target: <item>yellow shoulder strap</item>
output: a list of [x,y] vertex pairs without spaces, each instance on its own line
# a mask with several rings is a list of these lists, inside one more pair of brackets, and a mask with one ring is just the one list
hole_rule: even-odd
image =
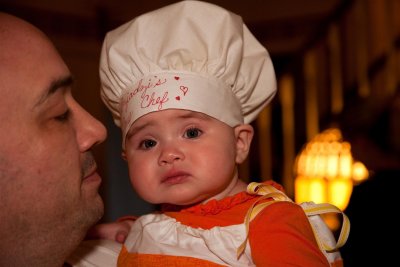
[[[329,260],[331,258],[328,253],[335,252],[346,243],[349,235],[350,227],[350,223],[346,215],[334,205],[326,203],[318,204],[311,202],[306,202],[301,204],[300,204],[308,218],[320,249]],[[271,204],[280,201],[284,201],[293,202],[288,196],[271,185],[253,182],[248,185],[247,190],[248,194],[258,195],[262,196],[249,208],[244,221],[246,228],[246,238],[238,248],[237,251],[237,257],[240,257],[244,250],[247,243],[250,222],[256,217],[258,213]],[[319,215],[328,213],[338,213],[342,215],[343,219],[342,226],[338,240],[336,241],[331,231]],[[258,202],[268,198],[272,198],[272,201],[261,203]]]

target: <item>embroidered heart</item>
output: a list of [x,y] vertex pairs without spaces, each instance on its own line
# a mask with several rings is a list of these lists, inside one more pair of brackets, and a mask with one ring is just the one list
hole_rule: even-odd
[[175,99],[179,101],[180,100],[180,96],[178,96],[174,98],[177,98]]
[[180,78],[181,77],[175,76],[174,75],[175,80],[179,80]]
[[188,91],[188,87],[184,86],[180,86],[180,90],[182,91],[185,96]]

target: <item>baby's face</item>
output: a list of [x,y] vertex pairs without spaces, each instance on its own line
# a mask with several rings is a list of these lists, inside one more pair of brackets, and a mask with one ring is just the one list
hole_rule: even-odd
[[226,124],[202,113],[176,109],[170,109],[161,111],[149,113],[135,121],[128,133],[126,139],[126,158],[128,163],[131,182],[134,188],[143,199],[151,203],[168,203],[178,205],[187,205],[204,201],[221,193],[236,179],[237,141],[234,129]]

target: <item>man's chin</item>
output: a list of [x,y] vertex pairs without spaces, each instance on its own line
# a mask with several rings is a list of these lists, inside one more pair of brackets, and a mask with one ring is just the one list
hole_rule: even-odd
[[93,215],[95,222],[93,223],[96,223],[103,217],[104,213],[104,203],[100,195],[98,195],[98,197],[96,199],[96,204],[93,205],[96,205],[98,207],[94,212],[94,217]]
[[97,193],[96,195],[90,198],[85,200],[85,210],[84,208],[82,212],[83,214],[82,215],[85,219],[84,218],[85,222],[89,228],[100,221],[104,214],[104,204],[102,199],[100,195]]

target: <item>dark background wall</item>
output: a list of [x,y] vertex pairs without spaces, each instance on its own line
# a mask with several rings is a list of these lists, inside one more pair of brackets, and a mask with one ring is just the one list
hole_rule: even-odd
[[[391,0],[374,1],[370,0],[348,1],[332,0],[228,1],[211,1],[241,15],[252,32],[269,50],[276,69],[279,92],[269,107],[265,109],[254,125],[258,132],[254,141],[250,158],[239,170],[245,181],[273,179],[284,184],[289,195],[293,196],[294,179],[293,168],[295,157],[306,142],[319,132],[331,126],[339,126],[345,138],[352,142],[354,156],[366,164],[369,169],[376,171],[382,169],[400,169],[400,123],[397,117],[400,111],[399,88],[400,66],[399,62],[400,36],[399,1]],[[100,171],[104,179],[102,190],[106,205],[106,222],[127,214],[142,214],[154,208],[139,199],[130,187],[126,166],[121,157],[119,129],[113,125],[111,117],[99,98],[98,64],[102,40],[106,32],[138,15],[176,1],[136,1],[120,0],[116,1],[86,0],[53,1],[47,0],[30,1],[24,0],[0,0],[0,9],[24,18],[41,28],[54,42],[75,76],[77,83],[74,94],[80,103],[105,124],[109,132],[109,139],[95,150]]]

